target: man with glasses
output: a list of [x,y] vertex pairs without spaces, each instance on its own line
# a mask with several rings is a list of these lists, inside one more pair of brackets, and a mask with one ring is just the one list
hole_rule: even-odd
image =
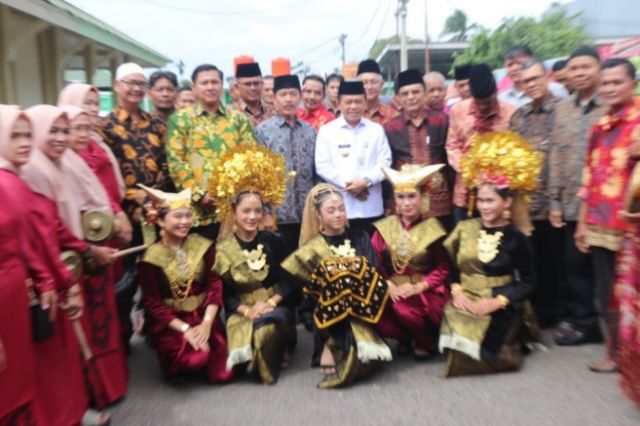
[[543,63],[531,58],[522,63],[520,74],[521,87],[524,89],[526,96],[532,100],[518,109],[511,118],[510,129],[522,135],[532,146],[535,150],[544,154],[544,162],[540,173],[538,190],[532,194],[529,206],[529,212],[535,228],[532,235],[531,240],[535,255],[537,278],[537,285],[532,300],[539,321],[542,327],[555,325],[558,320],[558,290],[560,286],[560,274],[558,260],[561,255],[562,236],[558,229],[553,228],[548,220],[549,209],[547,197],[548,171],[548,159],[551,148],[550,138],[555,122],[558,99],[549,90],[549,77]]
[[152,116],[161,119],[165,124],[169,117],[175,110],[175,103],[178,93],[178,82],[177,77],[173,72],[160,70],[153,73],[149,78],[148,95],[153,104]]
[[234,109],[224,107],[220,99],[223,88],[223,72],[215,66],[210,64],[204,64],[195,68],[192,74],[192,86],[198,102],[194,107],[178,111],[169,118],[167,140],[167,156],[170,173],[178,191],[191,188],[194,211],[192,231],[215,241],[219,230],[219,225],[216,221],[213,200],[208,193],[209,179],[214,167],[216,158],[227,150],[242,144],[254,144],[255,142],[251,125],[246,115]]
[[[125,196],[122,205],[130,220],[133,230],[131,246],[143,244],[143,205],[147,194],[136,185],[141,184],[172,193],[173,185],[169,177],[166,159],[164,141],[167,126],[161,121],[139,107],[144,97],[147,84],[143,69],[135,63],[124,63],[117,68],[113,86],[117,104],[113,111],[97,123],[96,130],[117,158],[126,188]],[[129,348],[129,340],[133,333],[131,314],[136,286],[135,282],[125,291],[119,292],[117,300],[121,331],[125,347]],[[134,254],[125,258],[124,262],[126,270],[134,270],[138,255]]]
[[398,113],[395,109],[388,105],[383,104],[379,98],[383,88],[384,82],[380,68],[377,62],[371,59],[367,59],[359,63],[357,74],[357,80],[364,84],[367,106],[365,113],[365,117],[381,125],[386,124],[389,120],[398,115]]
[[238,64],[236,70],[235,83],[241,102],[239,106],[240,110],[247,116],[254,130],[257,125],[275,115],[275,111],[272,105],[265,104],[262,99],[264,84],[259,63],[250,63]]

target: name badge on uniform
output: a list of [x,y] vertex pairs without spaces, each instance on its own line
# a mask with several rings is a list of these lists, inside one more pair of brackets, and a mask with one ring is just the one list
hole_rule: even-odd
[[341,156],[346,157],[348,157],[350,154],[351,148],[351,144],[340,144],[338,145],[339,151]]

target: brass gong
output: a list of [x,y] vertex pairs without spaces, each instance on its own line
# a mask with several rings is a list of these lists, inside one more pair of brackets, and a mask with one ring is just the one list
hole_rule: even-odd
[[103,210],[93,209],[85,211],[82,215],[81,220],[83,233],[86,240],[93,243],[98,243],[103,242],[111,238],[114,232],[114,218],[112,214]]

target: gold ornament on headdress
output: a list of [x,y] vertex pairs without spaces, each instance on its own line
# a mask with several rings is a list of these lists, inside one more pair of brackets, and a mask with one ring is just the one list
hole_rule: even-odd
[[[233,198],[244,192],[254,192],[259,193],[264,204],[268,204],[275,208],[284,202],[287,183],[287,175],[284,157],[275,154],[267,148],[259,145],[241,145],[221,155],[216,162],[209,183],[209,192],[215,203],[218,219],[222,222],[231,217]],[[289,173],[289,178],[293,179],[294,175]]]
[[410,193],[414,193],[419,192],[426,180],[445,166],[445,164],[428,165],[404,164],[399,171],[383,166],[381,166],[383,174],[392,185],[395,192]]
[[517,133],[510,131],[498,131],[472,135],[471,141],[471,149],[461,157],[460,166],[463,182],[468,189],[474,189],[485,183],[490,183],[499,188],[508,188],[514,191],[529,192],[536,190],[538,186],[538,180],[544,157],[542,153],[534,151],[528,141]]
[[148,187],[142,184],[138,184],[138,186],[144,190],[149,196],[155,205],[155,207],[160,209],[167,208],[170,210],[175,210],[184,207],[191,207],[191,189],[187,188],[178,193],[170,193]]

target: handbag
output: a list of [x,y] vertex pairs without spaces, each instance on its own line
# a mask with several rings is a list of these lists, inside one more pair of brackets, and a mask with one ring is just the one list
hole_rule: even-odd
[[32,332],[34,341],[39,342],[45,341],[52,336],[54,331],[53,324],[49,318],[49,311],[43,309],[40,303],[36,301],[33,305],[32,303],[30,307],[32,322]]

